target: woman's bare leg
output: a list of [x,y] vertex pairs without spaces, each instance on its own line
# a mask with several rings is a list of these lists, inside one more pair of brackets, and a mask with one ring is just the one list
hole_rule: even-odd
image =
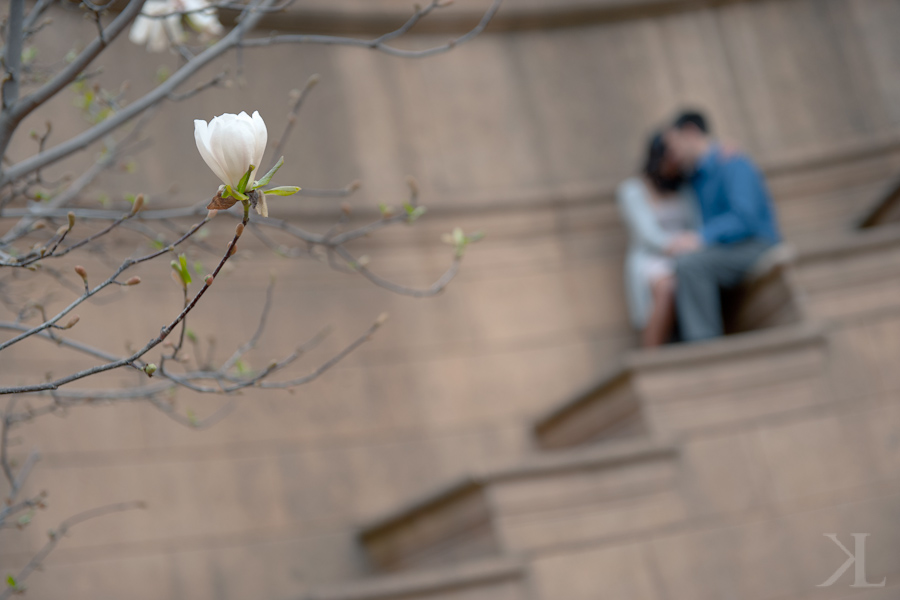
[[642,343],[644,348],[651,348],[659,346],[667,342],[671,335],[674,323],[675,309],[674,301],[675,295],[675,278],[671,274],[654,280],[651,285],[653,304],[653,308],[647,325],[642,336]]

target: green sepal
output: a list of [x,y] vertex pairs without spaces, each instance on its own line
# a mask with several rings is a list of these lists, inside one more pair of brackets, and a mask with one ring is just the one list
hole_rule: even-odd
[[301,188],[296,186],[280,186],[263,191],[266,195],[285,196],[290,196],[295,194],[299,192]]
[[243,193],[246,191],[247,185],[250,180],[250,176],[252,172],[255,168],[255,166],[251,164],[248,170],[244,175],[240,181],[238,185],[238,192]]
[[187,262],[185,254],[180,254],[177,261],[174,260],[170,263],[172,267],[178,274],[185,285],[189,285],[192,281],[187,265]]
[[278,161],[256,184],[256,188],[258,188],[267,185],[271,180],[275,174],[281,167],[284,163],[284,157],[282,156]]
[[404,205],[404,209],[407,215],[407,221],[410,225],[413,223],[426,213],[427,209],[425,206],[413,206],[412,204],[406,203]]
[[192,281],[187,264],[187,260],[185,254],[180,254],[179,256],[180,270],[182,278],[186,284],[192,283]]
[[246,201],[250,198],[247,195],[239,191],[232,189],[230,186],[226,185],[224,191],[221,193],[222,197],[230,197],[242,201]]

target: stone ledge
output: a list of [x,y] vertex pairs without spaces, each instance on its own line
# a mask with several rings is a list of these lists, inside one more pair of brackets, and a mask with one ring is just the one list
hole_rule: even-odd
[[[604,375],[593,385],[537,418],[532,424],[532,433],[538,447],[545,450],[569,448],[621,436],[622,422],[627,419],[633,422],[626,432],[637,436],[654,434],[675,435],[670,431],[661,430],[650,417],[659,405],[687,396],[699,401],[701,396],[728,393],[736,397],[755,382],[755,377],[743,374],[734,365],[752,365],[757,371],[766,369],[764,364],[776,355],[790,356],[791,360],[782,362],[780,371],[772,373],[763,383],[772,386],[785,385],[796,378],[807,376],[819,361],[815,357],[816,347],[827,345],[828,326],[818,323],[803,322],[798,324],[741,334],[700,343],[675,345],[651,351],[635,351],[626,355],[620,364]],[[685,374],[664,385],[652,381],[654,372],[670,378],[669,373],[694,371],[700,379],[710,376],[712,369],[719,373],[715,383],[709,382],[701,393]],[[759,418],[755,414],[747,418]]]
[[824,324],[807,322],[787,326],[740,334],[707,341],[669,346],[653,351],[635,351],[627,355],[625,361],[626,367],[637,370],[648,370],[663,367],[669,368],[701,363],[708,364],[714,361],[728,360],[752,354],[764,353],[777,348],[784,348],[821,342],[825,339],[828,329]]
[[[621,365],[616,365],[593,384],[547,411],[535,419],[532,428],[532,434],[541,449],[547,450],[562,447],[569,447],[576,443],[584,443],[590,441],[599,430],[606,432],[609,428],[630,418],[639,418],[639,402],[630,389],[631,369]],[[585,413],[589,405],[593,403],[601,396],[609,396],[621,388],[626,388],[626,394],[623,399],[616,403],[605,402],[594,410],[591,420]],[[598,418],[602,424],[598,426]]]
[[516,465],[484,471],[466,476],[412,501],[364,525],[359,534],[362,539],[374,536],[417,514],[431,510],[468,492],[488,485],[492,482],[545,475],[550,473],[592,468],[615,467],[627,463],[675,455],[678,448],[669,442],[641,439],[623,441],[611,444],[574,450],[563,454],[553,454],[535,455]]
[[794,262],[801,265],[817,261],[827,260],[900,246],[900,224],[890,224],[859,232],[847,232],[826,237],[814,243],[807,244],[799,249]]
[[802,248],[792,268],[792,279],[802,298],[804,314],[808,317],[830,323],[843,323],[869,313],[900,308],[900,222],[867,229],[843,233],[825,238]]
[[886,185],[885,191],[871,206],[861,213],[854,223],[854,227],[858,229],[867,229],[884,225],[888,223],[895,223],[900,221],[900,177]]
[[310,592],[303,596],[303,600],[383,600],[394,598],[413,596],[419,597],[424,595],[512,579],[526,577],[526,567],[524,563],[513,559],[487,559],[479,561],[419,572],[399,575],[391,575],[318,589]]
[[[760,0],[506,0],[488,28],[492,31],[518,31],[582,26],[641,18],[646,18],[737,3],[755,2]],[[361,2],[357,0],[315,0],[292,6],[285,12],[264,17],[258,28],[308,33],[379,35],[402,26],[411,17],[414,2],[393,1],[376,3],[372,0]],[[456,0],[456,5],[436,11],[418,23],[413,31],[418,34],[442,34],[459,35],[471,29],[480,21],[490,4],[489,0],[478,2]],[[231,20],[237,15],[236,11],[223,11],[223,18]]]
[[[476,473],[402,507],[362,528],[358,536],[377,568],[389,571],[451,564],[531,551],[536,545],[561,544],[584,534],[584,527],[572,524],[588,515],[603,515],[599,520],[591,522],[598,535],[615,534],[655,526],[659,520],[677,520],[683,517],[685,510],[675,485],[678,455],[678,447],[663,442],[640,439],[577,449],[570,452],[532,456],[515,466]],[[535,529],[549,528],[554,535],[535,537]],[[552,524],[560,519],[568,525],[559,530]]]

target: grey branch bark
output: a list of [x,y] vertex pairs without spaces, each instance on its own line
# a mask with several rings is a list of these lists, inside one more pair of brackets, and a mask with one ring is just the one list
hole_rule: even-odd
[[[134,19],[140,12],[146,0],[131,0],[125,8],[102,33],[89,44],[73,61],[39,89],[18,101],[7,105],[4,86],[4,110],[0,118],[0,156],[5,155],[15,129],[22,120],[35,109],[51,98],[81,74],[84,70]],[[14,54],[13,45],[9,43],[7,55]],[[25,1],[23,0],[14,0],[12,6]],[[21,47],[17,54],[21,55]],[[21,36],[25,33],[20,31]]]
[[[487,26],[502,4],[502,0],[494,0],[479,23],[467,33],[442,45],[418,51],[397,49],[384,43],[407,31],[425,14],[441,3],[435,3],[425,8],[417,10],[413,17],[401,28],[373,40],[365,40],[334,36],[310,35],[285,35],[245,40],[244,37],[275,4],[277,0],[258,0],[246,8],[244,16],[232,30],[218,42],[193,58],[164,82],[145,95],[103,122],[56,146],[13,165],[0,175],[0,186],[7,184],[83,149],[154,105],[168,98],[180,86],[213,60],[233,48],[244,47],[256,47],[287,43],[311,43],[329,45],[343,45],[374,49],[395,56],[407,58],[421,58],[445,52],[479,35]],[[0,119],[0,156],[4,153],[17,121],[7,124],[5,119]],[[126,11],[136,2],[142,4],[144,0],[131,0]],[[124,16],[124,11],[114,23]],[[102,43],[98,38],[93,44]],[[106,31],[112,31],[112,24]]]
[[[0,177],[0,185],[7,184],[83,149],[124,124],[166,98],[202,68],[237,44],[246,32],[253,28],[263,15],[263,11],[255,11],[256,7],[265,8],[273,4],[276,0],[262,0],[249,8],[246,17],[218,42],[191,60],[164,82],[142,97],[97,125],[47,150],[22,161],[8,168]],[[0,156],[6,149],[0,136]],[[141,6],[145,0],[132,0],[129,9],[136,2]],[[1,137],[4,130],[0,129]]]
[[7,44],[4,59],[6,70],[6,74],[2,87],[2,103],[4,111],[10,109],[16,102],[18,98],[21,69],[21,56],[25,37],[24,24],[24,0],[11,0],[7,28]]

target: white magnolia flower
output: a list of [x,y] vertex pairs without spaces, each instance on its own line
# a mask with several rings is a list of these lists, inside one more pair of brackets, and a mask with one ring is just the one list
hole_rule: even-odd
[[224,30],[218,19],[216,9],[209,6],[208,0],[147,0],[142,9],[141,15],[136,18],[129,33],[129,39],[137,45],[146,46],[150,52],[162,52],[169,48],[170,44],[180,44],[187,40],[182,23],[183,16],[192,28],[201,33],[201,37],[212,37],[221,35]]
[[184,7],[183,10],[188,12],[185,17],[189,25],[196,31],[201,34],[201,38],[208,38],[221,36],[224,31],[223,27],[219,21],[217,15],[217,11],[214,7],[209,7],[210,3],[206,0],[174,0],[177,2],[182,2]]
[[256,110],[250,118],[244,111],[237,115],[227,113],[213,118],[208,124],[203,120],[195,120],[195,139],[199,152],[206,163],[223,183],[236,190],[240,181],[251,165],[257,168],[251,175],[250,182],[259,177],[258,172],[267,143],[267,128],[262,118]]
[[[170,14],[174,11],[173,3],[168,0],[148,0],[144,5],[140,14],[135,20],[129,33],[129,39],[137,45],[146,46],[150,52],[162,52],[169,48],[170,43],[182,43],[185,38],[185,33],[181,24],[181,14]],[[154,18],[162,15],[169,15],[161,18]]]

